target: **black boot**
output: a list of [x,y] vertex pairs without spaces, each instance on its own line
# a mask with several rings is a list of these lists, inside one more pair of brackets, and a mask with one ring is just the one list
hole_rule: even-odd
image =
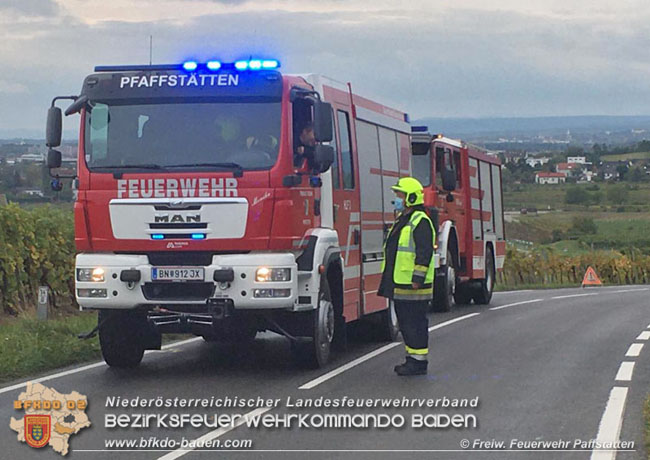
[[427,372],[428,361],[424,360],[417,360],[408,356],[405,363],[395,366],[394,370],[397,374],[401,376],[420,375],[425,375]]

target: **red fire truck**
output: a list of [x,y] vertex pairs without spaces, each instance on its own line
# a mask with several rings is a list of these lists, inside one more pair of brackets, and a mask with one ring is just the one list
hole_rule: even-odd
[[[47,117],[48,167],[60,167],[60,153],[53,149],[60,144],[62,113],[55,103],[60,99],[74,99],[65,115],[80,113],[79,158],[75,185],[76,295],[80,308],[99,310],[98,328],[103,357],[110,366],[126,367],[138,365],[146,349],[159,349],[162,333],[184,331],[215,340],[243,344],[253,339],[258,331],[271,330],[289,338],[297,358],[317,367],[327,363],[332,346],[345,346],[346,324],[368,317],[386,341],[397,337],[397,321],[391,304],[377,295],[384,233],[393,220],[391,185],[411,172],[411,128],[406,114],[355,94],[349,86],[319,75],[282,75],[277,61],[252,59],[230,63],[214,61],[173,65],[97,67],[84,81],[80,96],[54,98]],[[462,281],[455,293],[459,301],[463,288],[479,278],[479,259],[470,257],[478,242],[459,239],[463,234],[455,231],[457,246],[443,245],[459,251],[452,266]],[[316,144],[307,155],[298,155],[303,127],[312,126]],[[433,209],[437,196],[433,179],[428,183],[427,200]],[[461,187],[449,191],[461,203]],[[442,228],[458,228],[446,220]],[[439,216],[454,218],[452,210]],[[467,175],[466,190],[474,184]]]
[[425,204],[438,229],[438,238],[436,283],[434,287],[434,308],[448,312],[454,303],[465,304],[473,301],[478,304],[488,304],[491,299],[497,272],[502,271],[505,258],[506,245],[505,241],[500,160],[477,147],[439,135],[433,136],[426,132],[426,127],[413,127],[412,144],[413,148],[412,167],[414,177],[418,178],[425,188]]

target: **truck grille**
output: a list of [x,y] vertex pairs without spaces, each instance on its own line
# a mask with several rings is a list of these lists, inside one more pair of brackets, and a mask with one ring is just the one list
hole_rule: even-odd
[[214,284],[202,282],[196,283],[178,283],[174,282],[166,283],[151,283],[145,283],[142,288],[144,296],[147,300],[203,301],[212,296],[215,288]]
[[166,252],[151,252],[147,253],[150,264],[154,266],[206,266],[212,264],[213,252],[177,251],[168,251]]

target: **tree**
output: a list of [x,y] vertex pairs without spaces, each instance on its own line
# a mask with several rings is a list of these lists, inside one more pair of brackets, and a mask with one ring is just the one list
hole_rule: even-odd
[[623,204],[628,200],[629,192],[626,187],[620,185],[618,186],[614,186],[610,187],[607,191],[607,197],[609,201],[613,204]]
[[572,224],[572,228],[573,232],[580,234],[597,234],[597,227],[593,219],[589,217],[574,217]]
[[633,182],[640,182],[645,181],[647,180],[647,176],[644,169],[640,166],[637,165],[629,169],[627,179]]
[[619,164],[616,168],[616,172],[617,170],[619,180],[625,180],[625,177],[628,171],[628,166],[625,164]]
[[578,187],[571,187],[566,190],[565,197],[565,202],[568,204],[581,204],[588,205],[590,201],[590,195],[584,188]]

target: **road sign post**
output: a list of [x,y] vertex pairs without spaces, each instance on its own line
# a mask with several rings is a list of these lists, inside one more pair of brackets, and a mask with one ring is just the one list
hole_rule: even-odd
[[47,286],[40,286],[38,293],[37,318],[40,320],[47,320],[48,312],[48,295],[49,291]]

